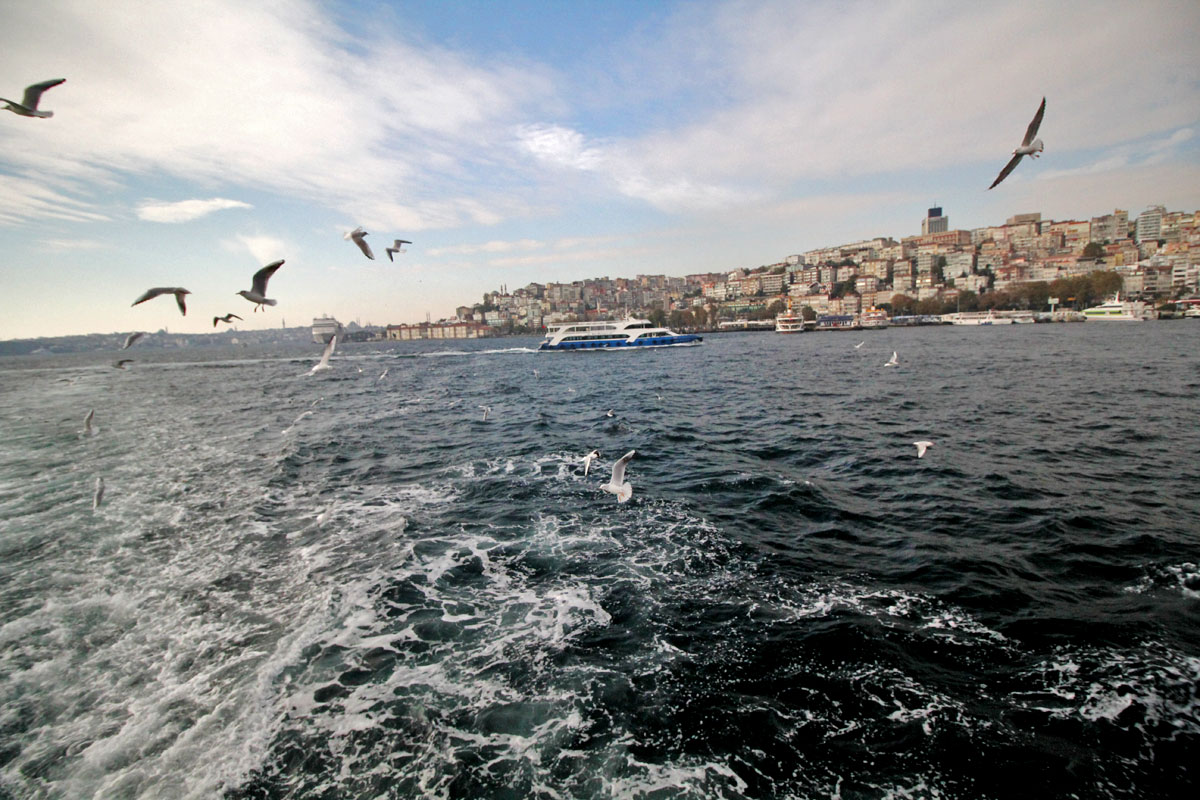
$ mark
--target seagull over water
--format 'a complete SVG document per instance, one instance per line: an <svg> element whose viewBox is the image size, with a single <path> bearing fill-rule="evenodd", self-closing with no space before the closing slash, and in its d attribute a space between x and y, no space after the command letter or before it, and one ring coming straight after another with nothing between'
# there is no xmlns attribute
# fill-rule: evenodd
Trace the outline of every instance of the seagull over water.
<svg viewBox="0 0 1200 800"><path fill-rule="evenodd" d="M593 450L583 457L584 474L585 478L587 476L592 462L600 457L598 450Z"/></svg>
<svg viewBox="0 0 1200 800"><path fill-rule="evenodd" d="M128 335L121 349L123 350L127 349L135 343L146 334L143 332L135 332Z"/></svg>
<svg viewBox="0 0 1200 800"><path fill-rule="evenodd" d="M278 260L263 267L254 274L252 281L252 289L248 291L244 290L235 293L242 296L249 301L256 304L254 310L257 311L264 305L276 306L277 300L266 298L267 283L276 270L285 263L284 260Z"/></svg>
<svg viewBox="0 0 1200 800"><path fill-rule="evenodd" d="M336 347L338 337L334 334L326 344L323 353L319 362L311 368L308 374L311 375L320 372L330 370L329 360Z"/></svg>
<svg viewBox="0 0 1200 800"><path fill-rule="evenodd" d="M890 360L886 362L883 366L887 367L898 366L898 354L895 350Z"/></svg>
<svg viewBox="0 0 1200 800"><path fill-rule="evenodd" d="M40 118L47 118L52 117L54 112L38 110L38 105L43 93L49 89L64 83L66 79L53 79L26 87L23 98L20 103L0 97L0 101L5 103L5 109L22 116Z"/></svg>
<svg viewBox="0 0 1200 800"><path fill-rule="evenodd" d="M1036 159L1044 149L1043 141L1035 138L1043 118L1046 104L1045 96L1042 101L1034 117L1028 127L1021 145L1013 151L1013 156L988 188L993 188L1006 178L1015 168L1022 158L1027 155Z"/></svg>
<svg viewBox="0 0 1200 800"><path fill-rule="evenodd" d="M344 239L353 240L354 242L368 259L374 260L374 256L369 244L365 241L365 237L370 234L360 226L354 230L344 234Z"/></svg>
<svg viewBox="0 0 1200 800"><path fill-rule="evenodd" d="M933 443L929 441L918 441L913 443L917 449L917 458L919 459L923 457L929 447L933 446Z"/></svg>
<svg viewBox="0 0 1200 800"><path fill-rule="evenodd" d="M120 359L113 362L112 365L115 368L123 370L127 369L124 364L133 363L133 359Z"/></svg>
<svg viewBox="0 0 1200 800"><path fill-rule="evenodd" d="M186 315L186 310L185 296L191 293L189 290L178 287L156 287L148 290L130 305L132 307L164 294L173 294L175 298L182 315Z"/></svg>
<svg viewBox="0 0 1200 800"><path fill-rule="evenodd" d="M102 501L105 490L105 486L103 478L99 477L96 480L92 507L93 511L97 510Z"/></svg>
<svg viewBox="0 0 1200 800"><path fill-rule="evenodd" d="M624 479L626 466L635 455L637 451L631 450L613 464L610 482L599 487L604 491L616 495L618 502L626 502L631 498L633 491L632 485Z"/></svg>
<svg viewBox="0 0 1200 800"><path fill-rule="evenodd" d="M854 346L856 350L860 348L865 344L865 340L864 340Z"/></svg>
<svg viewBox="0 0 1200 800"><path fill-rule="evenodd" d="M479 408L483 410L483 414L482 421L486 421L491 410L490 406L480 405Z"/></svg>
<svg viewBox="0 0 1200 800"><path fill-rule="evenodd" d="M94 435L95 431L92 424L94 416L94 408L87 413L85 417L83 435L88 436Z"/></svg>
<svg viewBox="0 0 1200 800"><path fill-rule="evenodd" d="M233 319L243 320L242 318L232 313L228 313L222 317L214 316L213 319L213 327L215 328L218 322L222 321L227 323L231 323Z"/></svg>
<svg viewBox="0 0 1200 800"><path fill-rule="evenodd" d="M386 249L390 261L394 261L393 254L396 253L402 253L407 252L403 246L412 242L408 240L396 239L393 246ZM365 246L365 242L361 242L360 246ZM374 258L370 254L368 249L368 257Z"/></svg>

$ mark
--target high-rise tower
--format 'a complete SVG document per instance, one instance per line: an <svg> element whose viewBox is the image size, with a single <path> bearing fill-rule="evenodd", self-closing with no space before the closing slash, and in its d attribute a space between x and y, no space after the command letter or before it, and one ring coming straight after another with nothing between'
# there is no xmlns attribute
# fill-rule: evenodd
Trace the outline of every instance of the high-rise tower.
<svg viewBox="0 0 1200 800"><path fill-rule="evenodd" d="M922 235L947 232L948 230L948 217L942 215L942 207L930 207L928 211L927 217L922 220Z"/></svg>

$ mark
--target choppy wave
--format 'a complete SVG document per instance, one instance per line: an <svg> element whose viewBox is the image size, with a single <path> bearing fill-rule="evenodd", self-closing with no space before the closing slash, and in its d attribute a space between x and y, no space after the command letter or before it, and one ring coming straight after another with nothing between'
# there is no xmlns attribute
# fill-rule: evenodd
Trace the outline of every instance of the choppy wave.
<svg viewBox="0 0 1200 800"><path fill-rule="evenodd" d="M1135 334L1086 326L1024 326L1020 331L878 331L860 351L838 336L711 336L702 347L650 349L628 358L506 358L535 351L480 343L339 349L329 373L305 378L309 357L173 362L129 373L43 363L0 385L0 577L0 793L18 797L838 797L1186 796L1195 786L1187 768L1200 737L1194 465L1171 455L1198 451L1184 382L1196 364L1180 326L1151 326L1157 395L1145 406L1146 350ZM622 505L598 489L614 459L632 448L633 500ZM82 415L94 406L99 434L81 437ZM580 457L595 447L603 456L585 478ZM104 503L91 510L94 477L107 483ZM891 350L902 352L903 370L878 368ZM936 442L922 460L911 445L917 437ZM1030 357L1006 359L1017 340ZM1032 390L1028 374L1055 374Z"/></svg>

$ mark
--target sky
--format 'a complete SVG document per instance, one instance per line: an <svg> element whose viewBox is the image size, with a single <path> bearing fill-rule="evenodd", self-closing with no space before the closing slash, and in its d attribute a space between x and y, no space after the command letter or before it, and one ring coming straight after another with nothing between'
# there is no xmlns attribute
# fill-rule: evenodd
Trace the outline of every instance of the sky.
<svg viewBox="0 0 1200 800"><path fill-rule="evenodd" d="M953 229L999 224L1014 214L1038 211L1047 219L1086 219L1122 208L1134 216L1150 204L1193 212L1200 203L1200 3L1181 2L729 2L725 1L397 2L55 0L0 0L0 96L20 101L25 85L65 77L42 97L53 118L35 120L0 110L0 339L134 331L211 332L213 315L239 314L242 329L303 325L326 313L345 323L398 324L441 318L503 286L644 274L681 275L777 263L792 254L872 237L916 235L928 207L941 205ZM1045 96L1042 158L1024 160L1000 186L987 191ZM239 295L259 266L285 259L268 286L278 305L259 313ZM168 295L132 308L133 300L154 286L182 286L192 291L184 317ZM343 233L363 225L377 258L369 262ZM392 263L383 250L397 237L413 241Z"/></svg>

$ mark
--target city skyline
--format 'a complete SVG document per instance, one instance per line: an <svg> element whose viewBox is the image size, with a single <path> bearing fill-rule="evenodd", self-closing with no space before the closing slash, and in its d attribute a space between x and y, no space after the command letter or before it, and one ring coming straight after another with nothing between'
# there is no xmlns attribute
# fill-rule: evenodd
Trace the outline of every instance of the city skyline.
<svg viewBox="0 0 1200 800"><path fill-rule="evenodd" d="M289 0L264 8L218 3L145 8L129 3L14 8L0 36L0 96L18 97L26 84L65 76L42 100L53 119L0 116L0 280L6 301L0 339L128 330L210 331L213 314L246 315L242 327L273 327L325 314L382 325L445 317L502 284L580 280L595 275L720 273L847 241L914 233L927 209L940 205L958 229L978 228L1030 210L1057 219L1083 219L1124 207L1133 217L1146 207L1200 208L1200 89L1192 75L1200 48L1190 35L1200 18L1194 3L1157 3L1131 10L1123 5L999 3L981 10L949 4L538 4L311 3ZM1044 157L1025 161L997 189L985 192L1045 94ZM286 258L270 287L280 306L258 315L236 294L259 267ZM187 318L165 299L128 307L147 288L164 284L192 289ZM370 262L341 234L364 225L378 258ZM396 237L414 242L391 263L382 251Z"/></svg>

